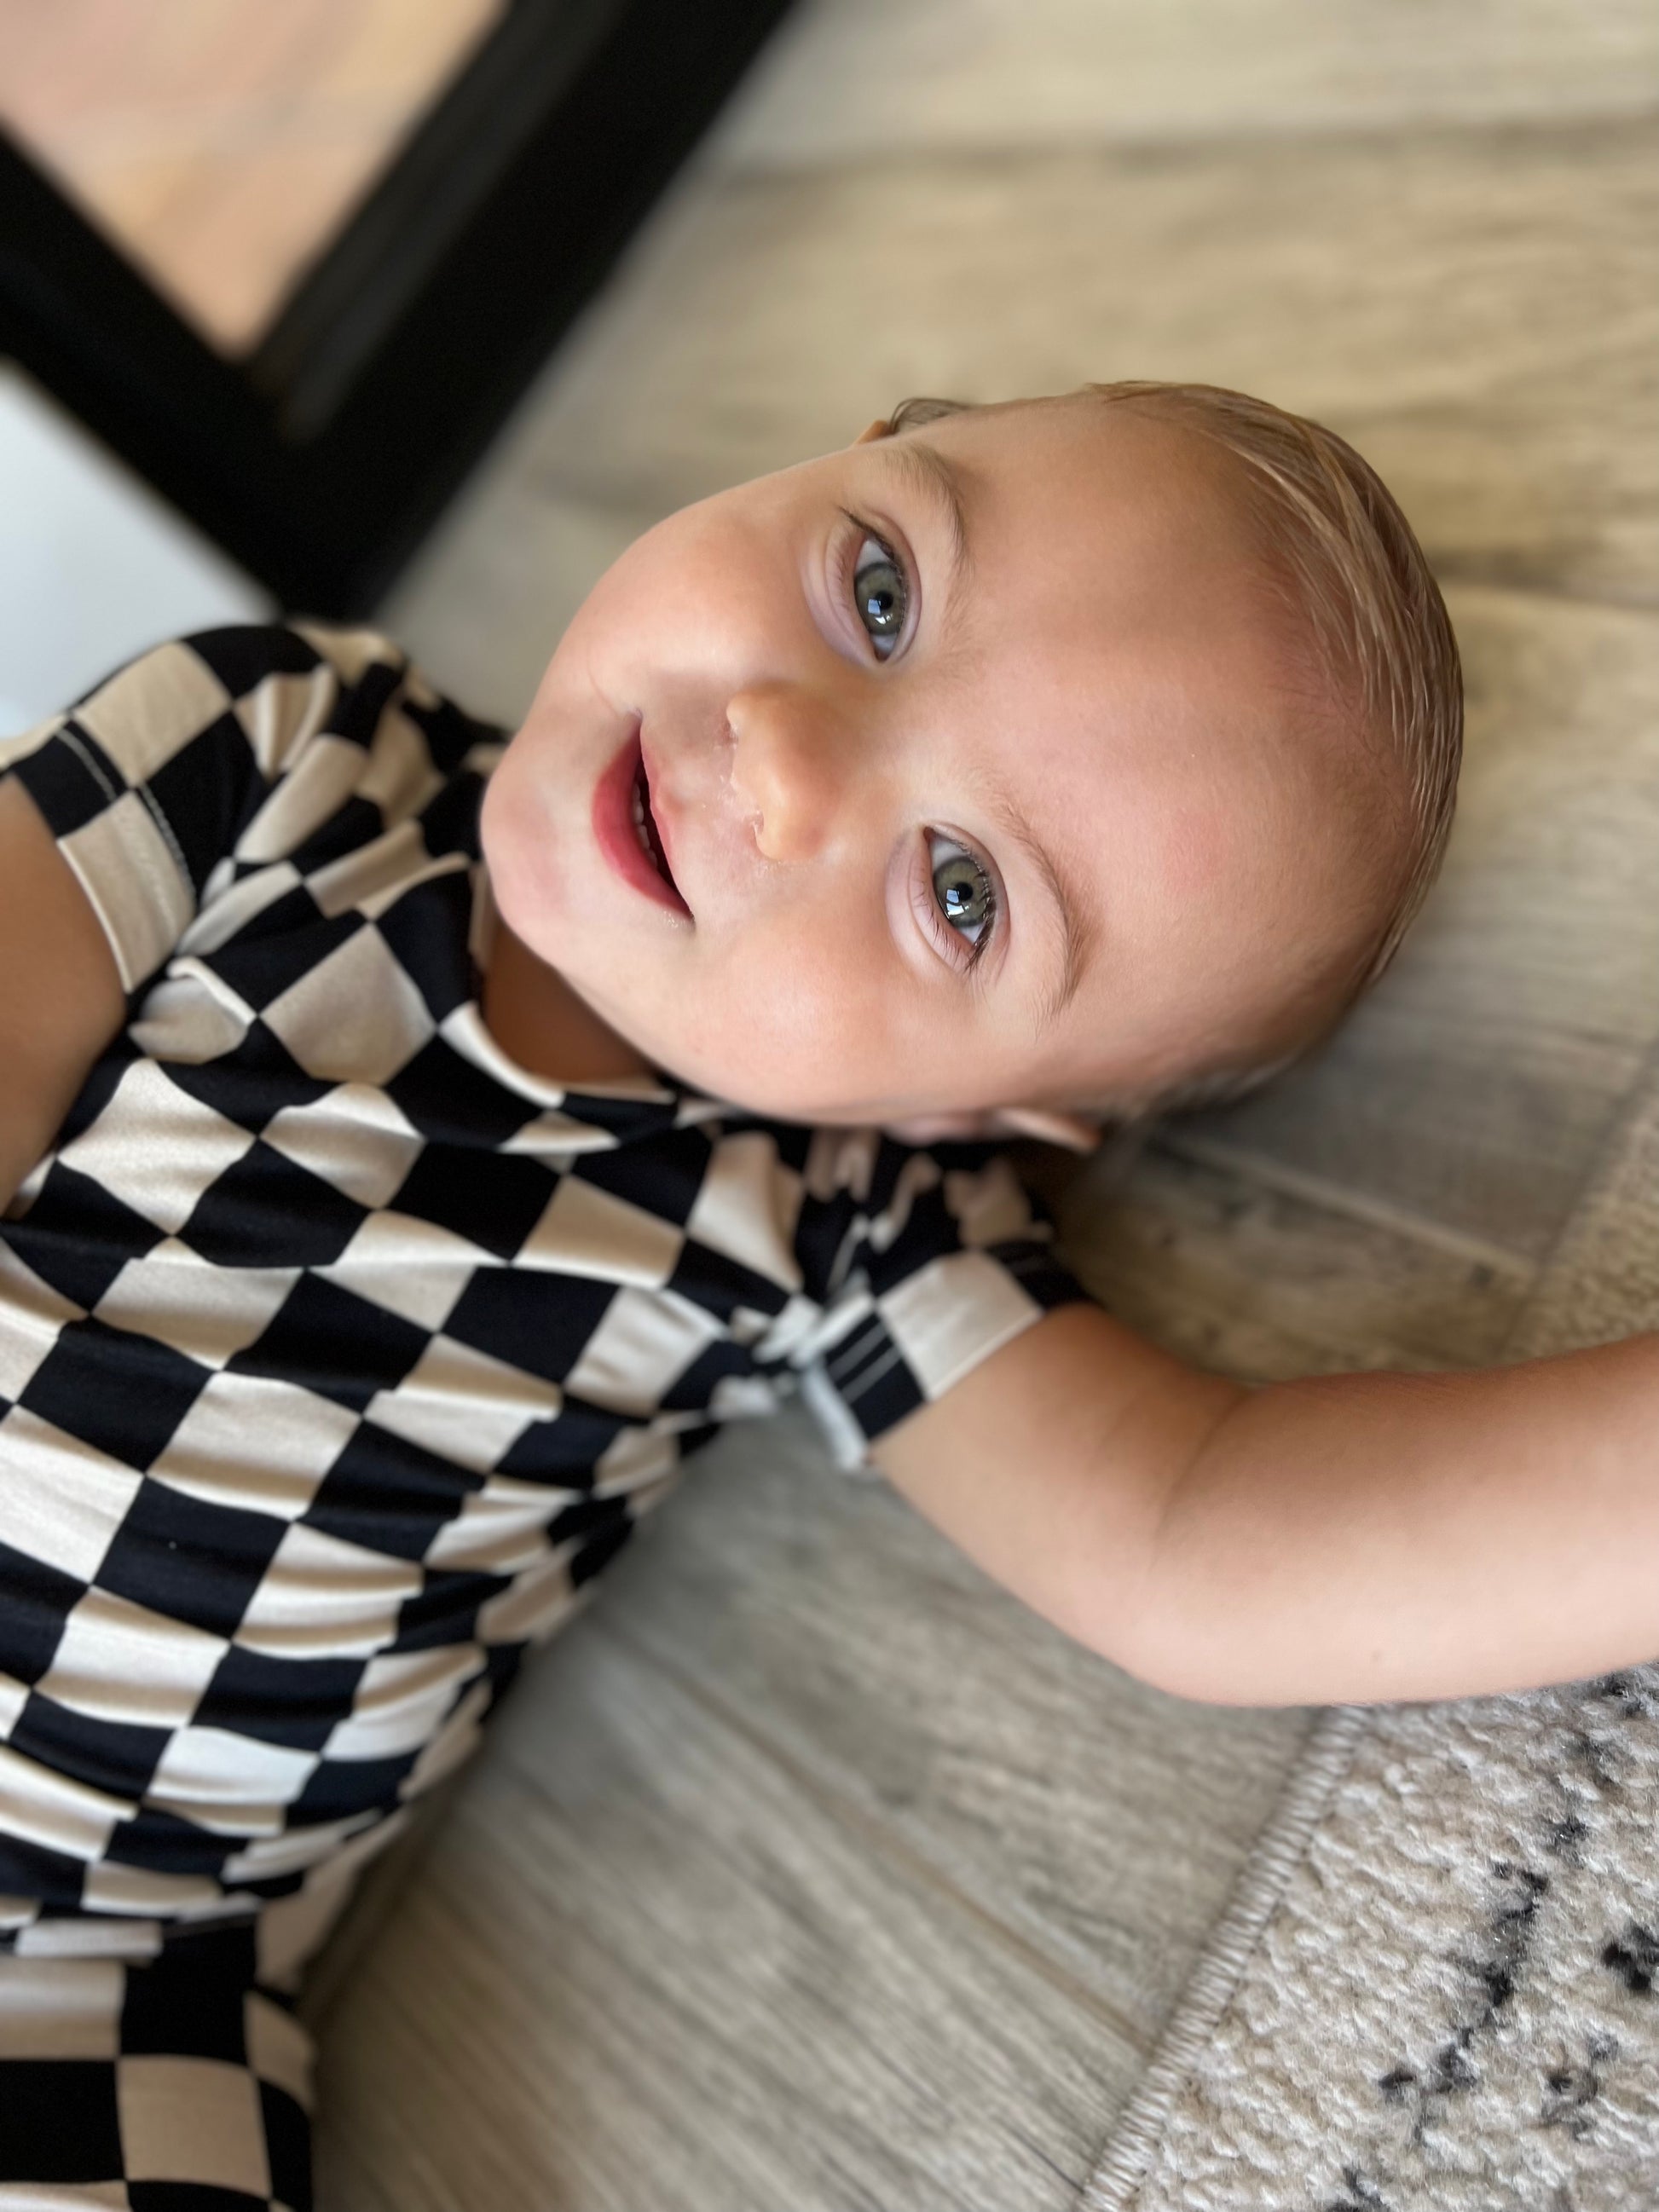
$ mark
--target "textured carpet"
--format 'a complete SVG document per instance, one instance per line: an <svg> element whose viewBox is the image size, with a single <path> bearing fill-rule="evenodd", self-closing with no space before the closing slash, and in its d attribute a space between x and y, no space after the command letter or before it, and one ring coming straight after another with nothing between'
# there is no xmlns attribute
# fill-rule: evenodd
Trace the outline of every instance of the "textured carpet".
<svg viewBox="0 0 1659 2212"><path fill-rule="evenodd" d="M1323 1718L1086 2196L1091 2212L1655 2212L1659 2191L1659 1664L1605 1679L1521 1695L1446 1704L1334 1711ZM1659 1083L1650 1076L1581 1204L1510 1349L1516 1357L1567 1349L1659 1324Z"/></svg>

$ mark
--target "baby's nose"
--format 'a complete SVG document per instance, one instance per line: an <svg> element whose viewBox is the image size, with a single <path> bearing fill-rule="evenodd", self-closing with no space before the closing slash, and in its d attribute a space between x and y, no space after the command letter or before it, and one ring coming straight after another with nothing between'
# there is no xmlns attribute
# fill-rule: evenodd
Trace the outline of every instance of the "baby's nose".
<svg viewBox="0 0 1659 2212"><path fill-rule="evenodd" d="M768 684L734 695L726 710L734 744L731 775L740 802L750 813L760 853L775 862L811 859L832 834L842 800L848 769L847 750L825 702L797 687Z"/></svg>

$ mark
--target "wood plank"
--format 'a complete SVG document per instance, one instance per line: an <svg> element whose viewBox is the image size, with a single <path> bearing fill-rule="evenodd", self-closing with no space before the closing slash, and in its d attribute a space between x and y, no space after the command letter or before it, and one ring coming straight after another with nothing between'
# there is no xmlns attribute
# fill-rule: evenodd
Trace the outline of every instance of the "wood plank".
<svg viewBox="0 0 1659 2212"><path fill-rule="evenodd" d="M1072 1182L1059 1211L1068 1259L1090 1290L1128 1325L1202 1367L1253 1382L1350 1370L1453 1367L1489 1363L1498 1356L1535 1280L1535 1267L1498 1249L1417 1234L1412 1224L1343 1208L1339 1190L1329 1205L1234 1164L1218 1151L1183 1152L1178 1127L1166 1143L1152 1146L1115 1186L1098 1192L1086 1171Z"/></svg>
<svg viewBox="0 0 1659 2212"><path fill-rule="evenodd" d="M1148 141L1234 131L1277 135L1337 128L1364 130L1431 119L1440 125L1632 112L1651 105L1659 85L1659 18L1646 0L1467 0L1428 19L1417 9L1355 0L818 0L799 9L773 43L704 158L720 166L784 167L844 163L886 152Z"/></svg>
<svg viewBox="0 0 1659 2212"><path fill-rule="evenodd" d="M628 544L660 517L657 512L550 496L534 471L524 467L517 442L510 439L474 472L467 490L402 577L376 617L392 635L415 651L429 677L471 711L515 729L529 706L557 639L596 580Z"/></svg>
<svg viewBox="0 0 1659 2212"><path fill-rule="evenodd" d="M873 160L837 172L740 179L696 172L635 245L623 280L562 352L503 448L504 463L550 496L651 514L841 442L908 392L997 397L1119 375L1188 376L1261 391L1353 435L1389 480L1446 569L1583 592L1659 596L1659 304L1650 270L1659 179L1650 124L1616 119L1597 125L1190 144L1159 149Z"/></svg>
<svg viewBox="0 0 1659 2212"><path fill-rule="evenodd" d="M1547 1254L1659 1030L1659 619L1635 613L1464 590L1451 596L1468 668L1470 723L1459 819L1443 878L1396 966L1323 1054L1257 1097L1188 1125L1241 1164L1262 1158L1370 1196L1534 1260Z"/></svg>
<svg viewBox="0 0 1659 2212"><path fill-rule="evenodd" d="M327 2026L321 2198L332 2212L498 2212L498 2207L557 2204L593 2212L727 2212L903 2204L909 2212L995 2204L1000 2212L1054 2212L1074 2201L1103 2130L1139 2069L1140 2049L1087 1995L968 1905L931 1871L890 1855L857 1814L815 1782L790 1773L604 1625L602 1601L517 1699L425 1864Z"/></svg>
<svg viewBox="0 0 1659 2212"><path fill-rule="evenodd" d="M931 1869L1148 2041L1158 2033L1306 1729L1301 1712L1246 1712L1188 1705L1144 1686L1048 1628L954 1550L884 1484L833 1468L802 1418L730 1435L686 1477L685 1490L617 1571L609 1620L784 1763L858 1808L872 1833Z"/></svg>

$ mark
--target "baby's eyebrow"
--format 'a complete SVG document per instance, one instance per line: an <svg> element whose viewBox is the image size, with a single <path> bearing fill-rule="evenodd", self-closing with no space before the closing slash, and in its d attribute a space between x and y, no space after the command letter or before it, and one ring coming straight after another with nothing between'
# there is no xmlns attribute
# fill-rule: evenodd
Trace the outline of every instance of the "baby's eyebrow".
<svg viewBox="0 0 1659 2212"><path fill-rule="evenodd" d="M1038 1031L1057 1018L1077 993L1093 948L1094 931L1091 921L1011 793L1000 788L994 793L993 805L1008 836L1020 849L1048 891L1060 925L1062 949L1060 979L1053 990L1043 996L1037 1008Z"/></svg>
<svg viewBox="0 0 1659 2212"><path fill-rule="evenodd" d="M971 569L972 556L966 520L966 503L961 476L948 459L933 446L918 438L901 434L884 441L882 449L923 498L932 502L943 524L952 550L947 604L954 609Z"/></svg>

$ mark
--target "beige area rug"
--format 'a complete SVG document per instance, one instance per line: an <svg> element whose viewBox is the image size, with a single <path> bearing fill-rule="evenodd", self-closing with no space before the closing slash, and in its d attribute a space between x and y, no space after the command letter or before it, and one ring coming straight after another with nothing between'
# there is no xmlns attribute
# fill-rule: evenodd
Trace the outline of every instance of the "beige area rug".
<svg viewBox="0 0 1659 2212"><path fill-rule="evenodd" d="M1324 1717L1084 2201L1090 2212L1659 2212L1659 1663L1598 1680L1522 1695L1440 1705L1338 1710ZM1564 1350L1659 1324L1659 1077L1652 1070L1509 1348L1515 1357Z"/></svg>

